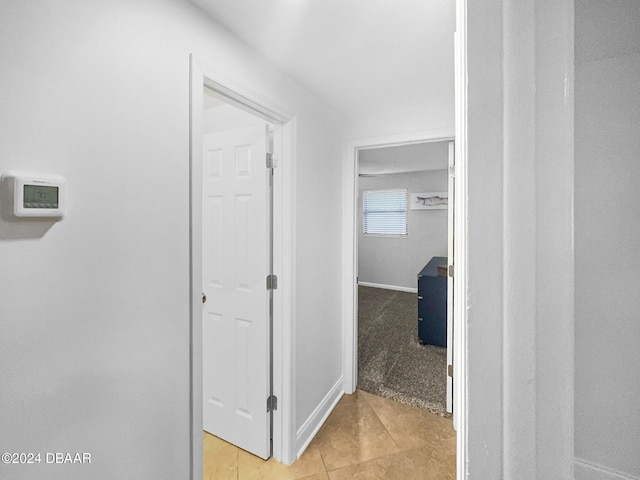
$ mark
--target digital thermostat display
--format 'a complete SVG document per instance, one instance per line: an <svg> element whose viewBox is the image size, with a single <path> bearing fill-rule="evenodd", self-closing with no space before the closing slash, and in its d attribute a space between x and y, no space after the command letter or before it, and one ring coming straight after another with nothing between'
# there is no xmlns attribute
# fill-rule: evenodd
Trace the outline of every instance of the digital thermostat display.
<svg viewBox="0 0 640 480"><path fill-rule="evenodd" d="M23 201L23 207L31 209L38 208L57 209L59 206L59 187L55 186L25 184L24 186Z"/></svg>
<svg viewBox="0 0 640 480"><path fill-rule="evenodd" d="M61 219L65 212L65 193L66 183L63 177L57 175L8 172L2 175L3 180L2 184L10 187L13 191L10 196L13 201L13 214L17 217L57 217Z"/></svg>

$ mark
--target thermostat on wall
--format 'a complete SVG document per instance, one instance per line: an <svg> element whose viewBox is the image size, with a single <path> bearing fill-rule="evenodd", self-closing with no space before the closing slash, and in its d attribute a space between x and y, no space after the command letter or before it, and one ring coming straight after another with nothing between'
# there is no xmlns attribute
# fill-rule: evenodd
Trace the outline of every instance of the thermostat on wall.
<svg viewBox="0 0 640 480"><path fill-rule="evenodd" d="M13 186L13 212L16 217L54 217L63 218L65 210L65 181L63 177L56 175L37 174L13 172L8 172L3 175L9 184Z"/></svg>

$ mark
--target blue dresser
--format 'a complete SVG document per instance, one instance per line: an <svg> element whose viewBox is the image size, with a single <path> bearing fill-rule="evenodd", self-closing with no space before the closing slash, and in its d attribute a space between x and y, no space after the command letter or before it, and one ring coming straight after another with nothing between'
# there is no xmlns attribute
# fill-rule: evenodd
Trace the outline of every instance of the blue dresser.
<svg viewBox="0 0 640 480"><path fill-rule="evenodd" d="M446 267L448 263L446 257L433 257L429 262L419 273L417 278L418 284L418 335L421 343L443 347L447 347L447 284L446 269L440 269L444 275L438 273L438 266Z"/></svg>

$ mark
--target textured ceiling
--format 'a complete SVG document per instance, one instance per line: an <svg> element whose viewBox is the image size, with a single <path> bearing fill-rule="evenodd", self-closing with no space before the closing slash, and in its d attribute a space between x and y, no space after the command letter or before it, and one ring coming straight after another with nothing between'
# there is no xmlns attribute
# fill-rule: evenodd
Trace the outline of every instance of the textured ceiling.
<svg viewBox="0 0 640 480"><path fill-rule="evenodd" d="M363 112L382 111L388 108L410 108L439 100L443 95L452 96L453 86L453 38L455 15L453 0L190 0L249 45L264 55L297 80L345 115L356 115Z"/></svg>

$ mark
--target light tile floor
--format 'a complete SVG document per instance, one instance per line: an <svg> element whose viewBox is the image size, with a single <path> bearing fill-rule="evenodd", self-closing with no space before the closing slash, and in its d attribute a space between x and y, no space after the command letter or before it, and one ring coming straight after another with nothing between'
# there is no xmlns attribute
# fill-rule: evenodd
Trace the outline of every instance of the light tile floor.
<svg viewBox="0 0 640 480"><path fill-rule="evenodd" d="M359 391L343 397L300 459L289 467L272 459L265 461L204 432L204 480L373 480L377 479L394 480L440 480L455 479L456 440L451 420L420 409Z"/></svg>

